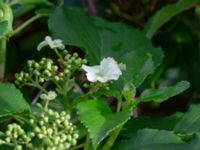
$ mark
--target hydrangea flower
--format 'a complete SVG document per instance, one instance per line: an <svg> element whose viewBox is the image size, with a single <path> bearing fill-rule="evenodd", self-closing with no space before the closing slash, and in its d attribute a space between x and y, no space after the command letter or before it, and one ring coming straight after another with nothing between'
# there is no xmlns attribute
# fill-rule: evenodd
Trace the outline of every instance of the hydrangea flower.
<svg viewBox="0 0 200 150"><path fill-rule="evenodd" d="M65 45L64 45L62 40L58 39L52 40L53 39L49 36L46 36L44 41L43 41L40 43L39 44L37 48L38 51L40 51L43 47L48 46L52 49L65 49Z"/></svg>
<svg viewBox="0 0 200 150"><path fill-rule="evenodd" d="M40 97L42 100L49 100L47 101L51 100L54 100L57 96L56 92L52 91L49 91L48 94L41 94Z"/></svg>
<svg viewBox="0 0 200 150"><path fill-rule="evenodd" d="M94 82L98 81L104 83L110 80L118 80L119 76L123 74L122 73L118 64L113 58L109 57L105 58L100 62L100 65L92 66L82 65L82 69L87 72L86 74L87 78L90 82Z"/></svg>

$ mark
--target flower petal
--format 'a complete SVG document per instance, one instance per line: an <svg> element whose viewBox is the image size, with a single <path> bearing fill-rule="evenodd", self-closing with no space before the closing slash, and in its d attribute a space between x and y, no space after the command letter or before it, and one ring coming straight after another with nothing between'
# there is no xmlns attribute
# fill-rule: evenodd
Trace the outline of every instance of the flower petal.
<svg viewBox="0 0 200 150"><path fill-rule="evenodd" d="M100 66L95 65L97 66L93 66L91 67L86 65L82 65L82 69L87 72L91 72L95 73L99 72L100 68Z"/></svg>
<svg viewBox="0 0 200 150"><path fill-rule="evenodd" d="M42 42L38 44L37 49L39 52L43 47L48 46L48 43L46 41L42 41Z"/></svg>
<svg viewBox="0 0 200 150"><path fill-rule="evenodd" d="M91 72L89 72L86 74L88 81L92 82L96 82L98 79L95 73Z"/></svg>

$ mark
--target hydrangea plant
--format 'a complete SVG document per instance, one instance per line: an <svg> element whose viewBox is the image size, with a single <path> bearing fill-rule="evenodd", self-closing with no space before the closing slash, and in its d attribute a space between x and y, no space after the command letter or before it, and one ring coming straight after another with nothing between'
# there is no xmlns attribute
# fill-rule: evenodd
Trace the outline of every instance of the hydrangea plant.
<svg viewBox="0 0 200 150"><path fill-rule="evenodd" d="M5 126L1 129L0 136L0 149L31 150L74 150L78 149L91 150L125 150L136 149L141 150L146 149L150 150L163 149L169 150L178 148L183 149L192 146L199 147L199 119L198 113L200 112L197 106L192 106L186 114L175 114L163 119L144 118L139 116L138 111L140 104L149 103L153 105L157 105L184 91L189 88L190 84L186 81L181 81L174 85L168 86L156 87L153 79L150 87L147 81L149 76L157 73L156 70L161 64L164 56L161 49L153 46L150 39L153 34L155 29L150 28L146 35L125 24L117 23L112 23L97 17L91 17L81 10L77 9L69 9L64 7L64 1L60 2L58 7L46 0L30 1L8 1L0 0L0 43L0 51L5 52L6 48L5 45L7 40L36 20L44 16L48 18L48 26L52 36L46 36L36 47L38 56L43 51L48 50L53 53L53 57L49 57L45 56L38 60L32 59L28 60L24 69L15 74L15 85L8 83L0 83L0 118L5 122ZM12 6L30 6L30 4L38 5L36 15L14 30L12 26L13 18ZM33 88L36 95L31 102L26 100L19 89L27 87ZM0 74L3 78L5 62L5 53L0 52L3 62L2 69L0 65ZM66 49L70 46L76 46L82 52Z"/></svg>

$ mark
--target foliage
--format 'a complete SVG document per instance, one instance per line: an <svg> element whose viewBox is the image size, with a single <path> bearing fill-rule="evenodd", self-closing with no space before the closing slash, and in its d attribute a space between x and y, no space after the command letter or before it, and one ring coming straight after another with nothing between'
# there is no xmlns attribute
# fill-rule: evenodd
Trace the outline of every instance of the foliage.
<svg viewBox="0 0 200 150"><path fill-rule="evenodd" d="M109 150L111 149L122 150L136 149L141 150L145 149L152 150L162 149L166 150L181 149L198 149L200 136L199 129L200 121L199 117L200 107L197 103L190 106L189 110L183 113L177 112L163 117L157 118L150 116L144 116L139 112L147 106L156 108L174 100L177 95L187 90L190 86L189 81L180 81L166 82L169 84L163 84L161 75L166 73L166 69L176 56L169 58L175 53L165 52L165 58L163 48L155 46L153 37L157 38L159 29L166 23L183 11L188 10L194 3L198 3L198 1L181 0L174 4L168 5L158 10L149 22L145 26L142 32L135 27L121 22L111 22L102 17L92 16L88 15L83 9L66 7L67 3L63 0L59 1L37 0L30 0L8 1L0 0L0 78L5 79L6 55L8 43L26 28L39 19L45 25L45 33L40 35L43 37L48 31L53 36L46 36L42 42L31 40L22 44L24 50L30 43L38 44L37 51L35 45L34 52L38 57L29 59L24 66L23 70L15 74L15 83L17 87L12 83L0 83L0 117L2 128L0 134L0 149L13 149L17 150L26 149L60 149ZM31 17L21 23L16 27L14 23L24 17L22 16ZM129 19L131 18L123 13L115 7L119 16ZM38 31L34 39L38 39ZM195 13L199 14L197 8ZM30 89L34 89L33 93ZM18 89L21 88L22 92Z"/></svg>

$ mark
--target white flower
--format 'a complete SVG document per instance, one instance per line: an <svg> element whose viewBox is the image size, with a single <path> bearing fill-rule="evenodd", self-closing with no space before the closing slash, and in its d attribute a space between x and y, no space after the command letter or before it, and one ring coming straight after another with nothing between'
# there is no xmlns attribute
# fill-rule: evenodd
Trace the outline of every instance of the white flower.
<svg viewBox="0 0 200 150"><path fill-rule="evenodd" d="M41 94L40 97L42 100L49 100L47 101L51 100L54 100L57 96L56 92L52 91L49 91L48 94Z"/></svg>
<svg viewBox="0 0 200 150"><path fill-rule="evenodd" d="M110 80L118 80L119 76L123 74L122 73L117 62L112 58L110 57L106 58L104 58L100 63L100 65L92 66L91 67L86 65L82 65L82 69L86 71L87 72L86 74L87 78L90 82L94 82L99 81L104 83Z"/></svg>
<svg viewBox="0 0 200 150"><path fill-rule="evenodd" d="M53 39L49 36L46 36L44 41L43 41L40 43L39 44L37 48L38 51L40 51L43 47L48 46L52 49L58 49L56 48L60 49L64 49L65 47L65 45L64 45L62 40L58 39L52 40Z"/></svg>

